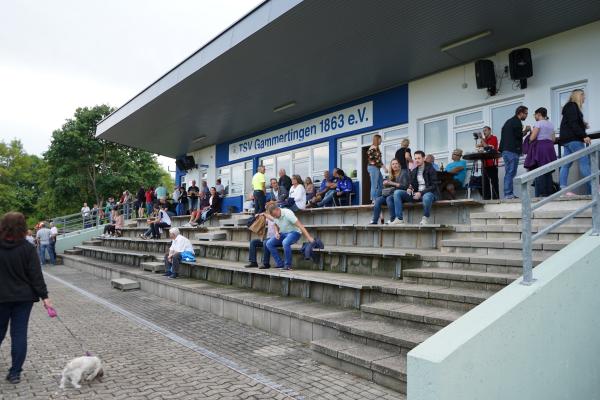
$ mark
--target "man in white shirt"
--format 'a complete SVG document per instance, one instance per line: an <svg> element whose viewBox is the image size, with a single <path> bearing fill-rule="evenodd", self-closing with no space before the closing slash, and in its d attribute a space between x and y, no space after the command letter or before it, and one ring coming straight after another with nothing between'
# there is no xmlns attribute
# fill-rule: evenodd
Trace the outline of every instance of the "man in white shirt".
<svg viewBox="0 0 600 400"><path fill-rule="evenodd" d="M50 253L54 256L52 256L55 260L56 258L56 242L58 234L58 230L54 223L50 223Z"/></svg>
<svg viewBox="0 0 600 400"><path fill-rule="evenodd" d="M164 257L165 271L166 271L164 275L171 279L177 278L180 264L182 259L182 253L189 252L194 253L193 247L189 239L180 234L179 228L171 228L169 231L169 235L172 241L169 251Z"/></svg>
<svg viewBox="0 0 600 400"><path fill-rule="evenodd" d="M38 245L40 262L43 267L45 264L45 256L47 251L49 255L51 264L55 266L55 259L53 254L50 249L50 243L51 231L46 227L45 223L42 222L39 229L36 234L36 240Z"/></svg>
<svg viewBox="0 0 600 400"><path fill-rule="evenodd" d="M91 211L87 203L83 203L83 207L81 209L81 213L83 220L84 227L89 227L90 213Z"/></svg>

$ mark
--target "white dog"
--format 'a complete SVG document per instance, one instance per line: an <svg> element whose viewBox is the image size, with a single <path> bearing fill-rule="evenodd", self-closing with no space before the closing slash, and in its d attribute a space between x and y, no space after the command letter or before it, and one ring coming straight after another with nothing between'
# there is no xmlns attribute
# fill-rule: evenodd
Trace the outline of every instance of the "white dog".
<svg viewBox="0 0 600 400"><path fill-rule="evenodd" d="M84 381L90 382L97 378L101 378L103 375L103 368L101 360L97 357L93 356L83 356L71 360L66 366L62 372L62 378L60 384L60 389L64 389L67 381L75 388L81 388L81 382Z"/></svg>

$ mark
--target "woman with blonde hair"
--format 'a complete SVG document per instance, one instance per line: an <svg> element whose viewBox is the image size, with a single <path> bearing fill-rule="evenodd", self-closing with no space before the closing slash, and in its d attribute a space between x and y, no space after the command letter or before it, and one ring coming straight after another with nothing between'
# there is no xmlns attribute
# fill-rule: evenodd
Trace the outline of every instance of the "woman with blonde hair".
<svg viewBox="0 0 600 400"><path fill-rule="evenodd" d="M394 196L394 192L400 189L404 190L408 189L409 183L408 175L403 173L399 161L394 158L390 163L388 179L383 180L383 185L382 194L375 200L372 219L370 224L374 225L378 224L381 212L381 208L385 202L387 205L390 216L388 224L396 224L396 218Z"/></svg>
<svg viewBox="0 0 600 400"><path fill-rule="evenodd" d="M584 149L585 145L591 143L591 139L586 133L588 125L583 118L582 108L585 100L585 92L581 89L575 89L571 94L569 101L563 106L562 113L562 118L560 126L560 135L559 142L563 147L564 156L578 151ZM590 157L586 156L579 159L579 173L582 178L591 175ZM568 186L569 169L573 163L569 163L560 168L560 187L562 189ZM586 193L591 194L591 183L586 184ZM575 194L568 191L567 196L571 196Z"/></svg>
<svg viewBox="0 0 600 400"><path fill-rule="evenodd" d="M373 140L372 144L369 148L367 154L368 163L367 168L370 178L370 200L374 203L377 198L381 196L383 181L383 177L380 169L383 165L382 160L382 154L380 149L380 145L382 141L381 135L375 134L373 136Z"/></svg>
<svg viewBox="0 0 600 400"><path fill-rule="evenodd" d="M306 201L309 202L316 194L316 189L311 178L310 177L306 177L304 181L305 188L306 192Z"/></svg>

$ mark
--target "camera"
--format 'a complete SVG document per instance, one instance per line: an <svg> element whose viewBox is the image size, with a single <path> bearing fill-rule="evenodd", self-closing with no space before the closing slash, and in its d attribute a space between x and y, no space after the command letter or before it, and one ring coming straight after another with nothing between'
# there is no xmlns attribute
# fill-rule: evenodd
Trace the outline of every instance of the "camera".
<svg viewBox="0 0 600 400"><path fill-rule="evenodd" d="M476 141L477 140L480 138L481 134L481 132L473 132L473 137Z"/></svg>

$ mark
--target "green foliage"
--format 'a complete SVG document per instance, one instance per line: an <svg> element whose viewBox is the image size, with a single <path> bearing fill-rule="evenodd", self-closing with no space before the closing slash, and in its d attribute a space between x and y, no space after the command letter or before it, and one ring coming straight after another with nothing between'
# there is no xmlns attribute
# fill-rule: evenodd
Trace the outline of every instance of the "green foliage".
<svg viewBox="0 0 600 400"><path fill-rule="evenodd" d="M39 193L42 189L46 166L44 160L34 155L28 155L24 150L21 142L15 139L8 144L0 140L0 215L10 211L19 211L28 216L37 217L37 205Z"/></svg>
<svg viewBox="0 0 600 400"><path fill-rule="evenodd" d="M100 203L111 195L117 198L125 190L129 190L134 194L140 186L155 186L162 180L171 179L168 173L161 168L155 156L147 152L120 145L95 138L96 124L113 110L107 104L90 108L78 108L73 118L66 121L62 128L53 132L51 144L44 156L47 163L47 186L40 206L47 215L59 215L77 212L83 202Z"/></svg>

